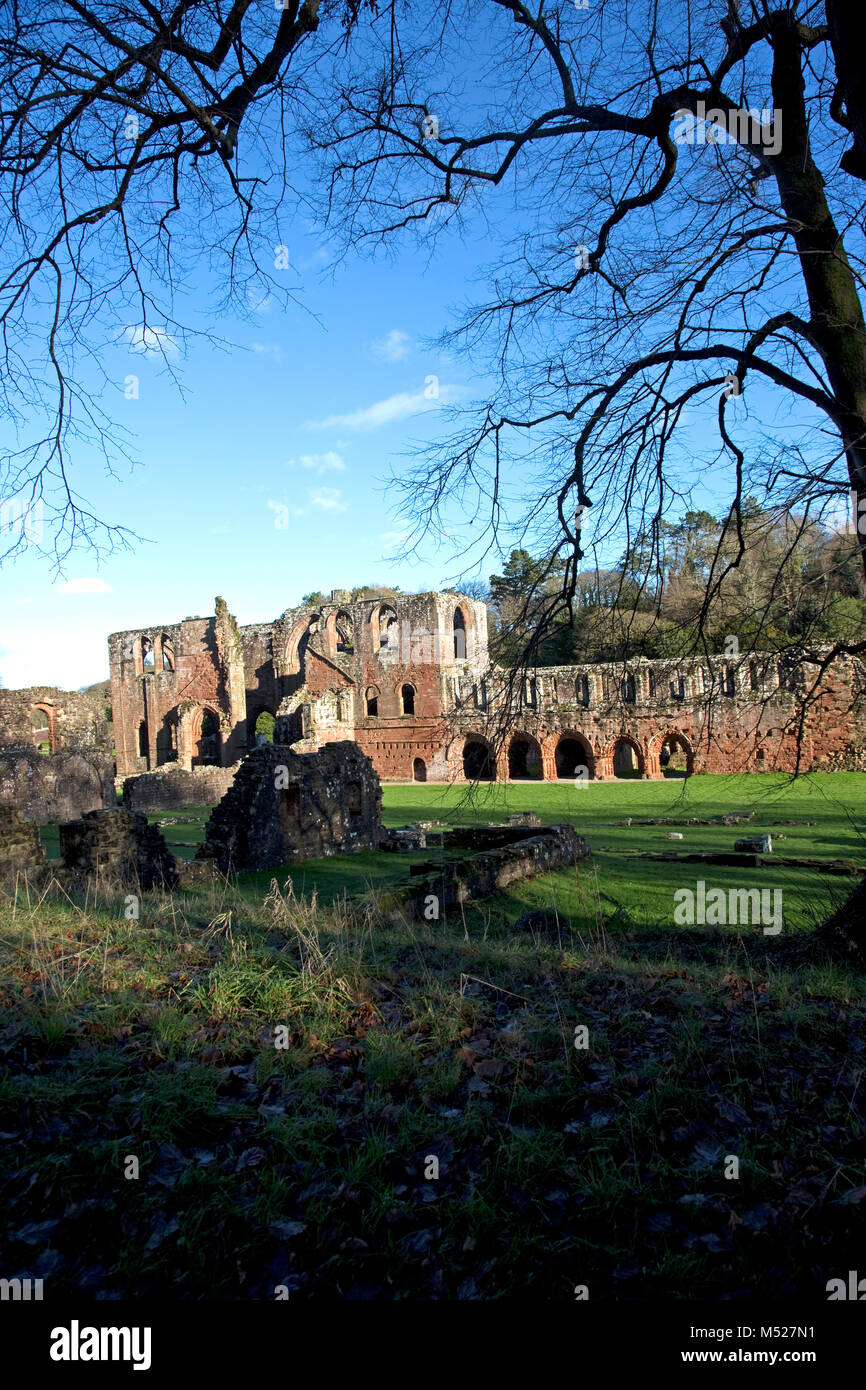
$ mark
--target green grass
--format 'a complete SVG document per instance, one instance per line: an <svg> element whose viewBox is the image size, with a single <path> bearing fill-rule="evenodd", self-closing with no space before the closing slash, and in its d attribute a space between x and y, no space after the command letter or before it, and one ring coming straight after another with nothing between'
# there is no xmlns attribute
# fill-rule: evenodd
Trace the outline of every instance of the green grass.
<svg viewBox="0 0 866 1390"><path fill-rule="evenodd" d="M385 822L481 823L531 808L546 822L571 821L594 849L578 869L525 882L439 922L410 922L378 900L423 855L363 854L334 857L177 894L144 894L140 921L125 920L122 896L0 898L0 1130L3 1134L0 1266L45 1276L54 1295L269 1299L286 1283L293 1298L524 1298L572 1302L575 1283L589 1283L592 1299L825 1297L824 1282L850 1269L863 1222L856 1192L866 1185L865 973L829 954L809 928L855 881L777 867L751 871L639 859L638 850L728 849L739 834L772 828L777 853L862 862L866 776L840 773L797 781L767 776L570 785L511 785L468 804L463 787L385 786ZM786 931L776 938L751 927L672 929L672 891L700 877L710 884L783 886ZM620 826L626 816L700 816L755 809L755 819L740 827L680 826L684 841L668 842L668 827ZM515 922L530 907L557 908L561 930L526 931ZM194 824L165 827L192 852L207 809ZM740 1158L739 1180L723 1177L727 1154ZM140 1179L123 1178L128 1155L139 1158ZM576 1026L588 1028L588 1048L574 1047ZM439 1178L424 1178L431 1155L439 1160Z"/></svg>

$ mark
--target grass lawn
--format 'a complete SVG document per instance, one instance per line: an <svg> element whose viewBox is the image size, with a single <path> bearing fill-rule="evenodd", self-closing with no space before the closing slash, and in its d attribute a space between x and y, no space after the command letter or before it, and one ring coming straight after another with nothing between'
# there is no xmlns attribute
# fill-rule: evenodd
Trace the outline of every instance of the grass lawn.
<svg viewBox="0 0 866 1390"><path fill-rule="evenodd" d="M671 928L672 887L744 872L637 859L635 849L730 848L737 827L681 826L683 842L668 842L668 827L619 826L624 817L757 811L744 831L773 828L776 852L863 861L864 776L839 774L795 783L767 776L571 786L510 785L480 805L461 804L463 788L386 786L386 822L441 818L461 824L534 808L545 821L571 820L593 845L593 859L574 871L528 882L442 922L409 923L357 890L393 882L406 868L402 855L351 855L184 894L145 894L139 921L124 917L124 898L0 900L0 1105L3 1274L44 1277L49 1294L272 1300L282 1285L293 1298L574 1300L574 1285L587 1284L592 1299L826 1298L825 1282L862 1264L862 1198L866 1189L864 972L829 955L805 928L823 900L844 895L856 880L779 869L750 871L760 884L784 885L786 931L772 938L755 928ZM560 929L515 927L527 906L557 906Z"/></svg>

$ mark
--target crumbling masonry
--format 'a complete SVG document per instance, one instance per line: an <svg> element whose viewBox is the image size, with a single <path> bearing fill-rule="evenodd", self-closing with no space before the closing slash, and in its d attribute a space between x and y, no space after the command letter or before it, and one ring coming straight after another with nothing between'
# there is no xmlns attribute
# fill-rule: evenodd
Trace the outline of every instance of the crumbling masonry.
<svg viewBox="0 0 866 1390"><path fill-rule="evenodd" d="M233 766L262 739L262 715L279 717L283 740L299 754L348 740L358 745L383 780L444 782L479 778L604 779L626 774L658 779L671 759L687 772L794 771L810 769L865 766L862 734L863 668L851 658L837 659L825 674L818 695L807 703L800 733L796 719L817 668L768 655L545 668L520 683L507 739L501 745L491 734L506 674L489 665L486 605L453 592L350 601L346 591L335 590L326 604L288 608L276 621L239 627L220 598L214 616L113 634L109 642L118 777ZM196 777L179 789L172 805L196 796Z"/></svg>

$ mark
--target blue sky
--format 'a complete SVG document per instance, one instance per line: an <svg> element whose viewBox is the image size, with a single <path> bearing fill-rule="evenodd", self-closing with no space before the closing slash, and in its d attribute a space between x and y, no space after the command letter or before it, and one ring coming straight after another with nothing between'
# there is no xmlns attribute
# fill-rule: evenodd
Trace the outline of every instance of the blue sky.
<svg viewBox="0 0 866 1390"><path fill-rule="evenodd" d="M77 486L102 518L130 527L145 538L134 550L98 560L87 550L73 555L59 577L33 548L3 570L4 621L0 654L0 677L7 688L46 683L72 689L107 676L106 636L112 631L213 612L214 595L222 594L241 623L271 619L311 590L387 581L409 590L436 586L456 573L452 561L431 544L414 562L394 563L402 532L384 481L406 450L442 429L442 405L474 395L467 365L424 345L446 324L449 306L461 300L483 250L447 232L432 258L409 252L388 260L352 259L330 274L331 249L300 223L289 246L288 280L300 302L285 309L276 299L256 304L249 320L199 321L229 341L225 351L201 339L167 351L183 386L182 396L151 342L138 336L107 353L116 399L104 398L112 416L131 430L140 466L110 478L101 460L81 447L73 450ZM131 374L138 378L138 398L126 399L124 384Z"/></svg>
<svg viewBox="0 0 866 1390"><path fill-rule="evenodd" d="M0 679L7 688L49 683L70 689L106 678L108 633L212 613L216 594L222 595L241 623L270 620L311 590L388 581L410 591L454 582L461 568L450 546L429 541L412 561L395 561L402 529L385 482L392 468L406 467L411 450L448 430L442 408L484 395L484 384L464 358L446 358L430 342L454 321L451 310L483 296L478 275L534 215L517 179L513 189L486 190L464 231L441 227L433 249L395 243L376 261L349 252L331 274L334 247L299 215L283 230L289 266L277 271L296 298L286 308L278 298L256 300L246 317L202 318L218 282L208 266L208 225L195 226L198 263L179 292L175 311L180 321L218 332L226 342L222 349L199 337L177 348L154 316L146 339L131 313L127 335L106 344L99 358L112 383L102 402L109 415L129 429L140 466L107 477L102 460L81 444L70 451L75 487L101 519L130 528L143 538L133 549L100 558L80 549L58 576L34 546L0 572L4 618L0 641ZM681 442L692 505L719 511L730 501L724 467L708 469L718 448L714 403L710 400ZM468 121L479 89L464 75L462 92L443 98L443 114L454 102ZM532 494L532 472L513 465L505 481L512 500ZM481 525L453 504L448 516L448 541ZM570 209L541 207L554 241ZM794 435L800 419L787 401L773 403ZM155 347L161 342L178 374L182 393ZM752 386L739 412L748 418L750 399L760 409L761 393ZM501 566L495 554L480 569L484 578ZM574 237L562 245L565 261L572 257ZM581 11L568 9L569 22L580 23ZM133 377L136 385L128 400L123 388ZM506 551L518 537L502 537Z"/></svg>

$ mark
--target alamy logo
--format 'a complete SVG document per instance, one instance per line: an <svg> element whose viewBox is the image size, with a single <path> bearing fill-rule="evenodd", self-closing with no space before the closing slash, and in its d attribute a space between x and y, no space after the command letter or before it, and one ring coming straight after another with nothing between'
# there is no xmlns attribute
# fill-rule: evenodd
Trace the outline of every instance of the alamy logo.
<svg viewBox="0 0 866 1390"><path fill-rule="evenodd" d="M55 1327L51 1333L50 1358L56 1361L132 1361L134 1370L148 1370L151 1365L151 1329L147 1327L80 1327L78 1320L73 1319L69 1327Z"/></svg>
<svg viewBox="0 0 866 1390"><path fill-rule="evenodd" d="M765 155L776 155L780 152L782 139L782 122L781 111L774 109L706 109L705 101L699 100L694 113L686 109L679 109L674 114L673 138L676 144L737 144L753 147L757 145Z"/></svg>
<svg viewBox="0 0 866 1390"><path fill-rule="evenodd" d="M866 1301L866 1278L858 1278L857 1271L852 1270L848 1272L847 1284L843 1278L839 1277L828 1280L825 1287L828 1294L828 1301Z"/></svg>
<svg viewBox="0 0 866 1390"><path fill-rule="evenodd" d="M764 935L778 935L783 926L782 907L782 890L765 888L733 889L712 888L707 890L705 881L699 879L694 890L685 888L674 891L674 924L682 925L762 925Z"/></svg>
<svg viewBox="0 0 866 1390"><path fill-rule="evenodd" d="M0 1279L0 1300L5 1301L43 1301L43 1280L26 1278Z"/></svg>

